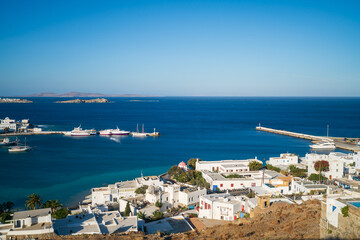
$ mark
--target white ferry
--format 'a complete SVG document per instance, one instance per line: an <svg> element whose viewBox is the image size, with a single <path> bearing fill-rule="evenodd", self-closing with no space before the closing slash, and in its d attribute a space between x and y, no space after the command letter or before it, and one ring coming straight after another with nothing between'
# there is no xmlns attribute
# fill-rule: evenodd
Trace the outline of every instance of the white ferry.
<svg viewBox="0 0 360 240"><path fill-rule="evenodd" d="M332 150L336 148L334 143L333 142L324 140L325 141L322 141L318 143L317 143L309 146L313 149L320 150Z"/></svg>
<svg viewBox="0 0 360 240"><path fill-rule="evenodd" d="M81 128L81 124L80 126L71 131L70 136L89 136L91 135L89 131L90 130L84 130Z"/></svg>
<svg viewBox="0 0 360 240"><path fill-rule="evenodd" d="M112 129L111 132L112 135L129 135L130 133L130 131L121 130L117 127L116 129Z"/></svg>
<svg viewBox="0 0 360 240"><path fill-rule="evenodd" d="M107 130L102 130L100 131L100 135L112 135L112 129L105 129Z"/></svg>

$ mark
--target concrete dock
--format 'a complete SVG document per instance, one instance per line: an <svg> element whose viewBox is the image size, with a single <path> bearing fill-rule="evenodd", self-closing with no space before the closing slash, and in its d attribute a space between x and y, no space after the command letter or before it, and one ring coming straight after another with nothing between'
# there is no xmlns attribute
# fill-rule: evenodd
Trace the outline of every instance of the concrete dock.
<svg viewBox="0 0 360 240"><path fill-rule="evenodd" d="M4 133L0 134L0 136L9 136L7 137L16 136L23 136L40 135L44 135L61 134L65 134L65 131L41 131L39 132L24 132L8 133Z"/></svg>
<svg viewBox="0 0 360 240"><path fill-rule="evenodd" d="M258 125L255 129L259 131L262 131L277 134L293 137L304 139L305 139L316 142L320 141L324 139L330 139L334 140L335 146L337 148L355 152L360 152L360 146L355 145L357 144L358 138L357 138L334 137L316 136L312 135L299 133L282 130L275 129L259 126ZM350 140L354 140L355 144L353 143L348 142L344 139Z"/></svg>

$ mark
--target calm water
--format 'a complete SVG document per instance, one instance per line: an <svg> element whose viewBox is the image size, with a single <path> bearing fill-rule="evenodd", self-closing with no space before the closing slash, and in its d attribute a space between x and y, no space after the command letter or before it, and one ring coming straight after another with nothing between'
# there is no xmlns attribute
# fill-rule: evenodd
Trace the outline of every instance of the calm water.
<svg viewBox="0 0 360 240"><path fill-rule="evenodd" d="M51 98L34 98L35 104L0 104L0 119L8 116L17 120L27 118L34 124L43 125L45 130L70 130L81 124L84 129L93 128L97 129L114 128L118 125L122 129L136 131L136 123L145 124L145 130L150 132L155 127L163 135L158 138L148 137L144 139L125 137L112 138L99 136L85 137L69 137L57 135L47 136L27 136L27 143L35 148L32 152L9 154L6 148L0 148L0 201L14 201L18 207L23 207L26 195L34 192L41 194L44 199L59 199L66 204L74 204L85 194L89 193L90 188L140 176L141 171L145 174L159 174L165 172L170 166L197 156L204 160L243 159L257 157L261 159L277 156L283 152L293 152L302 156L309 151L309 141L255 131L254 128L260 121L263 126L317 135L326 135L326 125L330 123L330 135L335 136L360 137L360 98L204 98L152 98L153 102L140 101L134 102L124 98L113 98L111 104L55 104Z"/></svg>

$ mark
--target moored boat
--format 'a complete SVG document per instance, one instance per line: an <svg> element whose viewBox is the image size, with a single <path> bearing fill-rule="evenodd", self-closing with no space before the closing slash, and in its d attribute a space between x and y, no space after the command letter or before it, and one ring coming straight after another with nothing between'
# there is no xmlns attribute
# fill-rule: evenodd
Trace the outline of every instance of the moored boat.
<svg viewBox="0 0 360 240"><path fill-rule="evenodd" d="M130 131L121 130L117 127L116 129L112 129L111 132L112 135L129 135L130 133Z"/></svg>
<svg viewBox="0 0 360 240"><path fill-rule="evenodd" d="M10 139L8 138L3 138L5 139L0 139L0 146L9 146L13 145L17 143L17 139L16 141L10 141Z"/></svg>
<svg viewBox="0 0 360 240"><path fill-rule="evenodd" d="M138 123L137 126L137 130L136 132L132 132L131 135L134 137L146 137L147 135L148 134L144 132L144 123L142 126L142 132L139 132Z"/></svg>
<svg viewBox="0 0 360 240"><path fill-rule="evenodd" d="M8 150L10 152L21 152L30 151L32 148L31 147L26 145L26 137L25 140L25 145L19 145L18 140L17 142L17 146L10 147Z"/></svg>
<svg viewBox="0 0 360 240"><path fill-rule="evenodd" d="M81 124L80 126L71 131L70 135L73 136L89 136L91 135L89 131L90 130L84 130L81 128Z"/></svg>
<svg viewBox="0 0 360 240"><path fill-rule="evenodd" d="M317 143L309 146L313 149L318 150L331 150L336 148L334 143L333 142L324 140L325 141L322 141L318 143Z"/></svg>
<svg viewBox="0 0 360 240"><path fill-rule="evenodd" d="M102 130L98 133L100 133L100 135L112 135L112 130L110 129L104 129L106 130Z"/></svg>

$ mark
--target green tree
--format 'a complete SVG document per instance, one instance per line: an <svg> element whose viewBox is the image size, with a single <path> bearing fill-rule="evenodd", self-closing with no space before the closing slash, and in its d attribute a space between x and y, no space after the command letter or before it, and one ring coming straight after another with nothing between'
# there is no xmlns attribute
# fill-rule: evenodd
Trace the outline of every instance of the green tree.
<svg viewBox="0 0 360 240"><path fill-rule="evenodd" d="M163 218L164 215L161 211L157 210L158 211L154 211L153 214L153 220L157 220Z"/></svg>
<svg viewBox="0 0 360 240"><path fill-rule="evenodd" d="M146 218L146 214L140 211L137 213L138 218L145 220Z"/></svg>
<svg viewBox="0 0 360 240"><path fill-rule="evenodd" d="M323 181L328 179L324 176L319 174L311 174L308 178L309 180L314 181L320 181L318 180Z"/></svg>
<svg viewBox="0 0 360 240"><path fill-rule="evenodd" d="M249 162L249 165L250 171L256 171L261 169L262 167L262 163L261 163L257 161L253 161Z"/></svg>
<svg viewBox="0 0 360 240"><path fill-rule="evenodd" d="M34 193L28 196L27 197L26 204L25 204L27 208L35 210L37 207L41 207L42 205L42 200L39 194L36 194Z"/></svg>
<svg viewBox="0 0 360 240"><path fill-rule="evenodd" d="M53 213L57 210L56 209L63 206L59 200L49 200L45 202L43 206L45 208L51 208L52 213Z"/></svg>
<svg viewBox="0 0 360 240"><path fill-rule="evenodd" d="M194 171L196 169L196 165L197 159L193 158L192 158L188 160L187 165L190 166Z"/></svg>
<svg viewBox="0 0 360 240"><path fill-rule="evenodd" d="M55 211L52 215L54 218L58 219L62 219L67 217L71 212L70 210L64 207L61 207L61 208Z"/></svg>
<svg viewBox="0 0 360 240"><path fill-rule="evenodd" d="M297 168L296 166L292 165L290 165L289 170L290 170L290 174L296 177L306 177L307 173L306 175L306 169Z"/></svg>
<svg viewBox="0 0 360 240"><path fill-rule="evenodd" d="M144 185L140 187L135 190L135 193L138 194L145 194L146 193L146 189L149 187L146 185Z"/></svg>
<svg viewBox="0 0 360 240"><path fill-rule="evenodd" d="M125 216L130 216L131 211L129 202L127 202L127 204L125 208L124 215Z"/></svg>
<svg viewBox="0 0 360 240"><path fill-rule="evenodd" d="M272 165L268 164L266 165L266 169L278 172L282 171L281 170L281 169Z"/></svg>
<svg viewBox="0 0 360 240"><path fill-rule="evenodd" d="M342 208L341 211L343 215L343 217L348 217L349 215L349 206L346 206Z"/></svg>
<svg viewBox="0 0 360 240"><path fill-rule="evenodd" d="M155 206L159 208L161 208L163 205L164 204L159 201L156 201Z"/></svg>

